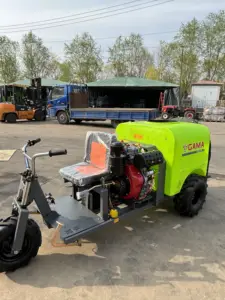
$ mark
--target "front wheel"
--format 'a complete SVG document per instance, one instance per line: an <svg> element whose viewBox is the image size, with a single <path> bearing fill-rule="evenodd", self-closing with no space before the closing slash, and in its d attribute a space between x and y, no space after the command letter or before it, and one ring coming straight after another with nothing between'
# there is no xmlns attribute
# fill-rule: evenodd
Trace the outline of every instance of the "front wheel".
<svg viewBox="0 0 225 300"><path fill-rule="evenodd" d="M66 112L64 111L60 111L57 115L57 119L60 124L67 124L69 123L69 119Z"/></svg>
<svg viewBox="0 0 225 300"><path fill-rule="evenodd" d="M28 219L26 231L25 233L23 245L21 251L17 254L12 253L11 251L15 233L16 228L17 220L16 218L11 218L8 220L6 220L0 223L0 272L8 272L13 271L27 265L33 257L35 257L37 254L42 242L41 232L39 227L37 223L32 219Z"/></svg>
<svg viewBox="0 0 225 300"><path fill-rule="evenodd" d="M40 110L39 110L35 112L34 117L35 121L40 121L38 122L42 121L45 121L46 119L45 112Z"/></svg>
<svg viewBox="0 0 225 300"><path fill-rule="evenodd" d="M17 119L17 117L15 113L10 113L6 115L5 120L7 123L16 123Z"/></svg>
<svg viewBox="0 0 225 300"><path fill-rule="evenodd" d="M161 116L163 120L166 120L170 118L170 116L168 112L164 112L164 114L163 112Z"/></svg>

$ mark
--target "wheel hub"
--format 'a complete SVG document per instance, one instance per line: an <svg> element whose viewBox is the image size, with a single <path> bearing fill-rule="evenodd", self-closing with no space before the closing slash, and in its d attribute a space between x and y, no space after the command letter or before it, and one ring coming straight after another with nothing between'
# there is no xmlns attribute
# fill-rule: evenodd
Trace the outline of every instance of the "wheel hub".
<svg viewBox="0 0 225 300"><path fill-rule="evenodd" d="M10 258L14 256L14 255L11 250L12 248L12 238L8 238L7 240L3 242L1 249L2 256L3 254L6 257Z"/></svg>
<svg viewBox="0 0 225 300"><path fill-rule="evenodd" d="M29 242L28 242L26 238L24 238L24 242L22 248L22 250L18 252L17 251L15 252L12 251L13 240L13 236L9 236L6 240L4 240L0 246L0 256L2 260L8 261L12 261L16 259L20 256L25 254L29 249L30 245L31 246Z"/></svg>
<svg viewBox="0 0 225 300"><path fill-rule="evenodd" d="M60 120L63 121L65 120L65 118L63 114L60 114Z"/></svg>

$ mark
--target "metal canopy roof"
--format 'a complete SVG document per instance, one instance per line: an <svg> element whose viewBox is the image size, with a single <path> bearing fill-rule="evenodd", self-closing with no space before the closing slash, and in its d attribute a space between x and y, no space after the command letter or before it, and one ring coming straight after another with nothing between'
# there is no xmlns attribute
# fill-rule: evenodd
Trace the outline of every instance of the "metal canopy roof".
<svg viewBox="0 0 225 300"><path fill-rule="evenodd" d="M143 78L133 77L114 77L116 78L101 80L97 81L88 83L87 86L91 88L92 87L131 87L135 88L135 87L139 88L143 87L148 88L173 88L178 87L178 85L171 83L161 81L151 80Z"/></svg>
<svg viewBox="0 0 225 300"><path fill-rule="evenodd" d="M59 85L64 85L69 84L69 83L58 80L50 79L46 78L42 78L41 80L42 84L42 86L49 87ZM30 86L31 81L29 80L31 79L26 79L22 80L19 80L15 82L7 84L7 85L11 85L21 87L25 87Z"/></svg>
<svg viewBox="0 0 225 300"><path fill-rule="evenodd" d="M219 82L207 80L202 80L194 83L192 83L192 86L197 85L206 85L204 86L208 85L212 85L210 86L214 85L218 86L224 84Z"/></svg>

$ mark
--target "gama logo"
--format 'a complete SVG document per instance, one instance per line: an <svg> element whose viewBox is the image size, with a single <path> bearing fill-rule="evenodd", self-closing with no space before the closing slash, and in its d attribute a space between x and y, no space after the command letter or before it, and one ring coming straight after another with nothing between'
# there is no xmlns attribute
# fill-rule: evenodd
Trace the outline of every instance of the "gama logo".
<svg viewBox="0 0 225 300"><path fill-rule="evenodd" d="M184 152L183 156L185 155L192 154L200 152L203 152L204 150L204 142L202 141L198 142L196 142L188 144L183 145L183 148Z"/></svg>
<svg viewBox="0 0 225 300"><path fill-rule="evenodd" d="M185 144L183 147L185 152L188 151L192 151L192 150L204 148L204 143L203 141L201 142L197 142L189 144Z"/></svg>

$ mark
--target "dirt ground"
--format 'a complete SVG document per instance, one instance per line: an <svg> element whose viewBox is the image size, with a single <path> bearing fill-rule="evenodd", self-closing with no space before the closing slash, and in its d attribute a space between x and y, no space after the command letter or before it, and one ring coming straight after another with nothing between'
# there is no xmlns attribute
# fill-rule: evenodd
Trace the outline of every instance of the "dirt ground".
<svg viewBox="0 0 225 300"><path fill-rule="evenodd" d="M0 300L61 299L69 300L76 299L115 299L119 300L126 299L144 300L155 299L165 300L174 299L184 300L197 299L225 299L225 189L225 124L213 123L207 123L212 133L212 159L210 169L212 177L209 181L209 187L207 201L204 208L198 216L192 219L181 218L175 214L171 203L167 203L162 207L155 210L148 210L141 213L133 219L129 218L89 235L84 242L82 247L74 246L59 248L53 248L50 243L50 238L53 232L46 229L39 216L35 217L43 230L43 243L38 255L29 266L8 274L0 274ZM58 174L59 168L82 160L85 136L88 130L95 130L113 132L114 130L107 125L89 124L61 126L55 122L33 123L22 122L17 124L0 124L0 150L17 150L10 160L6 162L0 162L1 169L0 176L0 205L1 217L7 216L11 206L12 198L16 192L18 186L19 174L24 168L24 164L20 149L26 140L41 137L43 141L31 149L31 153L47 151L52 148L67 148L69 155L57 157L38 159L37 167L44 190L57 196L71 193L71 188L65 185Z"/></svg>

